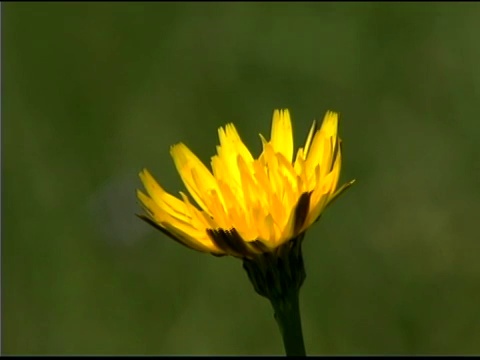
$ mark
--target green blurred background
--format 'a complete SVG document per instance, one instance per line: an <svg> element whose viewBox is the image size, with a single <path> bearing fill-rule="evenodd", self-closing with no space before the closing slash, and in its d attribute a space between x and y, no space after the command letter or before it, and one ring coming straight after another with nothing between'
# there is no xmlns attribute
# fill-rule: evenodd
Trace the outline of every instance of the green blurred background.
<svg viewBox="0 0 480 360"><path fill-rule="evenodd" d="M313 118L321 119L328 108L341 112L340 129L344 144L343 182L356 177L358 183L336 202L308 234L304 246L307 277L300 297L306 346L308 354L480 354L480 240L478 235L479 185L480 24L479 3L275 3L138 3L2 3L2 140L3 144L2 173L2 348L4 354L283 354L283 348L269 302L255 293L238 259L217 258L183 248L136 218L135 189L141 185L136 173L146 166L173 194L184 189L169 154L169 146L182 140L207 163L215 152L218 127L233 121L245 141L257 155L260 149L259 133L268 134L273 108L290 108L293 117L296 145L304 139Z"/></svg>

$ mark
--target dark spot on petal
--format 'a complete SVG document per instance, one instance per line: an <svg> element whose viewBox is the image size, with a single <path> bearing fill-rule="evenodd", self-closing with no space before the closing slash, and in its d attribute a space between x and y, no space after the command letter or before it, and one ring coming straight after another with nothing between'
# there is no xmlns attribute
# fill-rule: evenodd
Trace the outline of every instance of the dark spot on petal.
<svg viewBox="0 0 480 360"><path fill-rule="evenodd" d="M303 193L300 197L295 209L294 228L294 234L296 234L300 231L304 224L306 220L309 211L310 203L311 192L307 192L309 193Z"/></svg>
<svg viewBox="0 0 480 360"><path fill-rule="evenodd" d="M244 257L248 256L251 252L248 248L246 243L241 237L235 229L228 230L220 229L208 229L207 232L210 237L215 244L222 250L234 256L240 257Z"/></svg>
<svg viewBox="0 0 480 360"><path fill-rule="evenodd" d="M258 240L254 240L256 241L249 242L249 245L258 252L261 253L265 253L270 251L270 249L262 242Z"/></svg>

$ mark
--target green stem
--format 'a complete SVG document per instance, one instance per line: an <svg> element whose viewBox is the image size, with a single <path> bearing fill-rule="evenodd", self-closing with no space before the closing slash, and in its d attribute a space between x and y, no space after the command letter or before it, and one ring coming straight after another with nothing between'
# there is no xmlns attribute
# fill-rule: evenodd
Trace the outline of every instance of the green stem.
<svg viewBox="0 0 480 360"><path fill-rule="evenodd" d="M272 305L274 309L276 320L281 332L285 350L287 356L306 356L306 352L304 342L302 330L299 303L299 291L291 291L285 298L281 299L271 300Z"/></svg>
<svg viewBox="0 0 480 360"><path fill-rule="evenodd" d="M300 289L306 277L301 248L301 243L304 235L303 233L280 246L273 252L267 252L248 258L243 258L243 266L256 292L270 301L274 310L276 320L283 339L284 346L287 356L306 356L306 352L303 338L299 305L299 295Z"/></svg>

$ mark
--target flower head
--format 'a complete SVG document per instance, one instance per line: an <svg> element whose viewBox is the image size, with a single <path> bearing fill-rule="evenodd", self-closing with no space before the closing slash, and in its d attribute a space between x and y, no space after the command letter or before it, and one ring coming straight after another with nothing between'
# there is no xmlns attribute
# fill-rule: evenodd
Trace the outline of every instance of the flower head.
<svg viewBox="0 0 480 360"><path fill-rule="evenodd" d="M242 141L234 125L228 124L218 130L220 143L217 147L217 154L211 158L211 172L185 144L181 143L172 146L171 153L178 171L196 207L185 193L180 192L180 198L174 197L163 189L146 169L139 174L146 189L147 195L138 189L137 195L146 212L141 218L182 244L193 249L218 255L230 255L242 258L250 258L260 254L273 251L282 245L304 233L320 216L329 203L353 183L349 182L337 189L341 167L341 141L337 134L338 116L335 112L327 112L320 128L314 120L304 145L294 154L292 127L289 110L274 110L269 142L260 134L263 149L258 158L254 157Z"/></svg>

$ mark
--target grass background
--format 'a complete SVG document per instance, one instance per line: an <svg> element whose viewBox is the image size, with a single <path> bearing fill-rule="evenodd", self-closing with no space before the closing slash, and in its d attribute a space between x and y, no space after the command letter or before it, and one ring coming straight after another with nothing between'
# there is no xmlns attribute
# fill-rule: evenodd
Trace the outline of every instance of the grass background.
<svg viewBox="0 0 480 360"><path fill-rule="evenodd" d="M207 163L215 150L218 127L234 121L244 140L256 154L260 149L259 133L268 134L273 108L290 108L293 118L296 144L303 140L313 118L321 119L328 108L340 112L340 132L344 142L343 182L356 177L357 183L329 210L308 234L304 246L307 277L300 297L306 346L308 354L471 354L480 352L480 243L478 234L479 174L480 32L478 3L183 3L6 3L2 4L2 350L4 354L283 354L283 347L269 303L254 292L238 259L213 257L184 249L134 217L139 208L134 197L139 169L147 166L171 193L184 189L169 154L169 145L182 140Z"/></svg>

